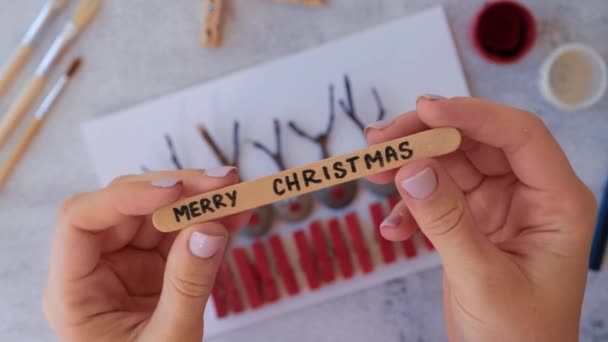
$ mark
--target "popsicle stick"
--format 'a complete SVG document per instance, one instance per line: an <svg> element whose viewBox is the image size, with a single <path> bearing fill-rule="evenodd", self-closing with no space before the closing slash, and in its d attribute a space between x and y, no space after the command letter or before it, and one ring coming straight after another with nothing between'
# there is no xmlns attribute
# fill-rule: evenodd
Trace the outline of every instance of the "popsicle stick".
<svg viewBox="0 0 608 342"><path fill-rule="evenodd" d="M30 45L21 45L16 52L12 55L10 59L5 66L0 74L0 99L8 90L14 82L17 77L27 63L31 57L33 49Z"/></svg>
<svg viewBox="0 0 608 342"><path fill-rule="evenodd" d="M31 108L43 89L46 81L44 77L37 76L32 79L23 92L0 122L0 150L5 145L9 138Z"/></svg>
<svg viewBox="0 0 608 342"><path fill-rule="evenodd" d="M41 127L43 123L43 119L33 119L26 131L17 144L15 148L8 158L4 164L0 169L0 190L4 187L9 179L20 160L26 152L29 147L36 136Z"/></svg>
<svg viewBox="0 0 608 342"><path fill-rule="evenodd" d="M212 48L218 48L221 44L221 30L223 15L224 0L204 0L205 16L206 17L203 30L201 37L201 43L206 46Z"/></svg>
<svg viewBox="0 0 608 342"><path fill-rule="evenodd" d="M320 190L324 188L351 181L376 173L400 167L413 160L447 154L459 148L461 138L460 133L455 128L437 128L372 146L350 153L326 159L300 167L293 168L271 175L237 184L221 189L184 199L156 211L153 215L154 226L160 231L167 232L178 230L193 224L212 220L268 204Z"/></svg>

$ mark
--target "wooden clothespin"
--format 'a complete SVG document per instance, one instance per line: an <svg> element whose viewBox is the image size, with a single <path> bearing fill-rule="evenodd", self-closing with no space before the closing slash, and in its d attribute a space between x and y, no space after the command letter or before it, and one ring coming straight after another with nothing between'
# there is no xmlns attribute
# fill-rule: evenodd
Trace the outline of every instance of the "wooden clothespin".
<svg viewBox="0 0 608 342"><path fill-rule="evenodd" d="M217 48L221 45L222 37L221 33L222 27L224 3L224 0L204 0L205 21L202 34L201 35L201 43L206 46L212 48Z"/></svg>

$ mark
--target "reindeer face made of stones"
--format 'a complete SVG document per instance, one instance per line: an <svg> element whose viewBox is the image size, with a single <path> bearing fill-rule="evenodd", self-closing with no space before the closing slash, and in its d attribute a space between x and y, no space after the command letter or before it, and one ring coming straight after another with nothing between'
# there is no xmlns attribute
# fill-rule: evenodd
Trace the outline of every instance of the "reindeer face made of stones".
<svg viewBox="0 0 608 342"><path fill-rule="evenodd" d="M252 214L250 220L246 226L242 227L238 232L242 235L255 238L266 234L271 228L274 215L273 207L270 205L266 205L252 210ZM210 147L222 165L238 167L239 161L240 142L239 139L239 123L234 121L233 130L233 160L228 159L226 155L219 147L202 124L197 127L202 138Z"/></svg>
<svg viewBox="0 0 608 342"><path fill-rule="evenodd" d="M309 216L313 209L313 197L309 194L303 195L277 202L273 204L273 208L276 215L281 219L288 222L298 222ZM281 127L279 122L276 118L273 122L274 128L276 151L272 152L268 147L256 141L251 141L254 147L262 151L270 157L276 164L280 171L286 170L287 168L283 158L281 138Z"/></svg>
<svg viewBox="0 0 608 342"><path fill-rule="evenodd" d="M358 187L357 182L353 181L333 186L314 192L313 196L324 205L333 209L338 209L346 207L352 203L357 193ZM335 112L334 89L332 84L329 88L329 121L326 130L315 136L309 134L302 129L292 121L287 124L296 134L316 144L320 147L322 160L330 157L328 145L329 143L329 138L333 128L335 120Z"/></svg>

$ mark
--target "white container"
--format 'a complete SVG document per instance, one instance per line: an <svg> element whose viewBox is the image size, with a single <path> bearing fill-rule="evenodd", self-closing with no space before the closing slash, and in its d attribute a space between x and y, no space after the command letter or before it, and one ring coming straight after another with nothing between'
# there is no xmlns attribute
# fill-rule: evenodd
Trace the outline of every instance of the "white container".
<svg viewBox="0 0 608 342"><path fill-rule="evenodd" d="M543 95L550 103L563 110L573 111L590 107L599 101L606 91L608 77L606 64L600 55L593 49L588 46L578 43L570 43L561 46L554 50L543 63L540 72L540 90Z"/></svg>

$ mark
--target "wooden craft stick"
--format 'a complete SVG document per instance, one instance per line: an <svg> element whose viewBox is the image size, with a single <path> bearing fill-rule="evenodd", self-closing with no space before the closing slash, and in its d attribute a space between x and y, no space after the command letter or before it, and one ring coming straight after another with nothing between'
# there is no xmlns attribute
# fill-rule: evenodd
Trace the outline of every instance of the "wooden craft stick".
<svg viewBox="0 0 608 342"><path fill-rule="evenodd" d="M221 44L221 33L223 14L224 0L204 0L205 18L204 28L201 37L201 43L206 46L212 48L218 48Z"/></svg>
<svg viewBox="0 0 608 342"><path fill-rule="evenodd" d="M274 1L281 2L296 4L301 4L311 6L321 6L326 4L326 0L276 0Z"/></svg>
<svg viewBox="0 0 608 342"><path fill-rule="evenodd" d="M153 224L159 231L168 232L179 230L196 223L204 222L319 190L324 188L351 181L377 173L400 167L413 160L422 158L435 157L453 152L459 147L461 139L460 133L455 128L437 128L389 141L346 154L329 158L260 178L184 199L156 211L153 215Z"/></svg>

